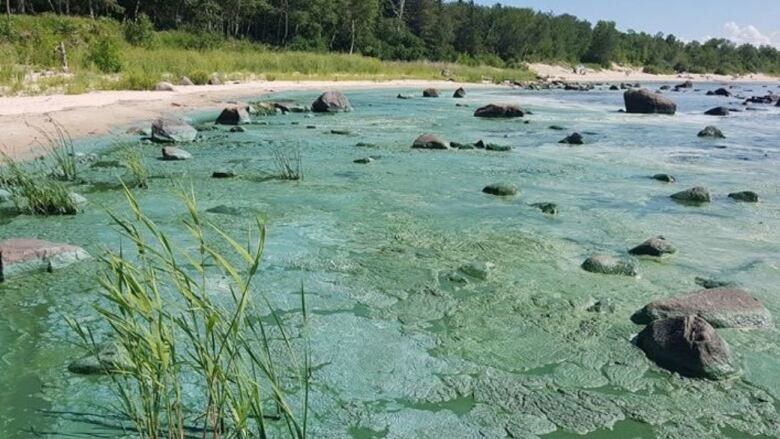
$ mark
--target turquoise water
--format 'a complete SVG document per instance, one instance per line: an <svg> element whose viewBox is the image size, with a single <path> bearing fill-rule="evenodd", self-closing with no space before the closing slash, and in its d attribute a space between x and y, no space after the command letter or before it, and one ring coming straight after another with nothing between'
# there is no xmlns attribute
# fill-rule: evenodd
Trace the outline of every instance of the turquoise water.
<svg viewBox="0 0 780 439"><path fill-rule="evenodd" d="M399 100L394 96L411 90L372 90L347 92L356 111L333 116L290 115L265 117L242 134L224 130L202 132L202 141L182 146L195 157L187 162L158 162L159 147L145 144L143 151L153 179L149 190L136 192L144 209L177 239L185 239L179 224L187 213L173 192L177 184L192 185L202 210L227 205L233 214L204 214L238 236L250 228L256 212L267 218L269 233L263 275L257 286L292 321L300 317L298 290L303 282L311 312L311 353L314 366L311 437L398 438L490 437L549 438L719 438L780 437L778 331L722 331L745 374L741 380L722 383L685 379L656 368L629 341L640 329L628 317L648 301L696 290L695 277L734 281L761 300L775 316L780 312L780 110L746 111L722 119L700 115L705 109L735 101L696 93L670 93L681 109L675 117L621 114L621 92L532 92L499 88L471 90L460 108L452 98ZM94 322L98 263L93 261L51 274L41 274L0 284L0 437L83 436L114 431L104 409L113 400L105 379L77 377L66 372L67 363L80 356L63 314ZM83 172L88 183L76 188L91 201L84 214L66 218L17 217L6 207L0 219L0 238L31 236L81 245L95 256L121 243L104 209L122 210L125 202L115 183L125 170L101 165ZM586 274L578 265L594 251L624 256L628 248L661 233L680 250L664 261L638 260L639 279ZM410 150L413 139L428 131L457 142L485 141L514 147L511 152ZM273 147L300 148L306 179L297 183L265 179L273 169L271 151ZM516 102L534 113L523 120L479 120L472 116L475 107L492 102ZM711 189L713 203L699 208L676 205L667 196L698 184ZM515 183L521 195L503 200L480 193L483 186L496 182ZM486 280L452 275L461 267L476 262L495 265ZM118 158L111 140L105 139L79 147L100 152L103 165ZM754 189L763 200L755 205L734 203L727 193ZM727 140L698 139L696 133L710 123L722 128ZM574 130L583 133L588 144L574 148L556 143ZM310 103L317 93L289 93L266 97ZM551 218L530 205L539 202L558 203L560 214ZM239 178L213 181L212 170L234 168ZM661 184L648 177L661 171L678 177L677 184ZM596 301L611 302L614 312L594 313L587 310ZM376 159L370 166L351 163L367 155ZM215 113L189 115L195 121L216 118ZM762 86L751 86L755 95L767 92ZM331 135L333 129L351 131L349 135Z"/></svg>

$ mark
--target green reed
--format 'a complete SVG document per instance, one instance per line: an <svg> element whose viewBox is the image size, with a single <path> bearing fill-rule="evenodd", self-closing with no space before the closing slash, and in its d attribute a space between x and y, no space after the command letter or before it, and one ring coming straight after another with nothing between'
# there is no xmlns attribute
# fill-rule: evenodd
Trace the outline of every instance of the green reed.
<svg viewBox="0 0 780 439"><path fill-rule="evenodd" d="M109 305L96 305L97 312L110 329L111 336L124 352L122 365L109 373L120 411L130 420L142 439L199 437L204 438L266 438L281 430L292 439L306 438L310 365L308 353L300 360L293 345L294 341L265 296L254 294L252 285L260 271L266 233L263 223L257 219L250 241L254 244L245 247L215 225L202 219L193 194L181 194L189 214L181 225L193 241L185 247L178 247L140 207L134 195L124 187L131 219L108 213L124 237L132 243L136 256L132 258L123 251L109 253L104 259L106 270L101 276L102 295ZM227 305L221 303L209 280L212 275L226 276L230 284ZM69 323L95 355L100 353L92 331L70 318ZM302 413L296 413L288 403L291 386L302 390ZM305 335L306 317L305 296L301 290L303 317L301 333ZM185 398L183 387L196 383L197 393ZM272 317L273 325L265 323L258 316L264 310Z"/></svg>

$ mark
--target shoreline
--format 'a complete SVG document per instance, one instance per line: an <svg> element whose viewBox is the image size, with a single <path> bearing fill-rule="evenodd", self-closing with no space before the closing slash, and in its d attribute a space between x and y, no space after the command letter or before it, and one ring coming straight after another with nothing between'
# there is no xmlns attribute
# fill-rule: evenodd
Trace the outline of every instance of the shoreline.
<svg viewBox="0 0 780 439"><path fill-rule="evenodd" d="M713 74L694 74L690 73L680 74L650 74L643 71L617 65L610 69L597 70L585 69L585 74L575 73L572 67L539 63L528 64L528 68L539 77L545 77L549 80L559 80L572 82L589 83L600 82L609 83L632 82L680 82L688 80L696 82L717 83L757 83L780 82L780 77L759 73L742 76L721 75Z"/></svg>
<svg viewBox="0 0 780 439"><path fill-rule="evenodd" d="M37 157L47 152L41 144L46 142L36 128L48 129L49 121L53 119L63 126L74 140L116 133L116 128L136 124L149 125L155 119L195 111L218 110L233 101L248 98L257 98L274 92L306 91L351 90L370 88L407 88L421 90L430 87L445 89L454 89L462 85L469 87L495 87L499 85L475 83L464 84L442 80L401 80L375 81L258 81L210 86L175 86L175 91L100 91L77 95L57 95L10 97L0 97L0 130L3 134L0 144L0 151L13 159L25 160Z"/></svg>
<svg viewBox="0 0 780 439"><path fill-rule="evenodd" d="M193 111L218 110L233 101L249 98L257 98L274 92L345 90L373 88L407 88L421 91L426 88L454 89L462 85L468 87L502 87L502 84L474 83L462 83L444 80L402 80L303 81L253 81L220 85L176 86L174 91L97 91L79 95L56 95L0 97L0 130L3 134L0 144L0 152L18 160L27 160L46 154L45 141L37 128L48 129L49 122L53 119L63 126L72 138L78 139L115 134L117 128L140 124L147 125L159 117L179 115ZM649 82L658 83L673 83L687 80L710 83L780 83L780 78L761 74L738 78L715 75L657 75L618 69L589 71L583 76L566 67L543 64L530 64L529 68L540 77L570 82L591 83Z"/></svg>

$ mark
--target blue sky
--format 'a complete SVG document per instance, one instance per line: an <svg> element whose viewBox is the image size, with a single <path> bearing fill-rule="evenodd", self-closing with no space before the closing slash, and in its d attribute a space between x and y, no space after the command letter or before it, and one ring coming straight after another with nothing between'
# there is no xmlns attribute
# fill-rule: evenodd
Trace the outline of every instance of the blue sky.
<svg viewBox="0 0 780 439"><path fill-rule="evenodd" d="M639 31L672 33L685 40L701 40L711 37L726 37L739 43L768 44L780 47L780 0L583 0L503 0L500 4L525 7L558 13L569 13L588 20L594 23L600 19L614 20L621 30L633 29ZM488 5L499 3L494 0L476 0L477 3Z"/></svg>

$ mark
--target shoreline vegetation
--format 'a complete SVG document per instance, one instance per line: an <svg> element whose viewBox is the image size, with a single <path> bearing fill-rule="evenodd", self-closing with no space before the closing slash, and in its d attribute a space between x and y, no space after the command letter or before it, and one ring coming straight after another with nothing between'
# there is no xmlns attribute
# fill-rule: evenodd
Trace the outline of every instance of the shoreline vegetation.
<svg viewBox="0 0 780 439"><path fill-rule="evenodd" d="M770 77L780 73L780 51L770 47L738 46L726 40L684 43L671 36L618 31L612 22L598 22L595 26L569 15L555 16L512 7L482 7L460 1L432 6L422 0L388 3L406 5L405 18L396 16L405 12L370 7L376 0L360 2L367 9L350 22L349 44L345 46L338 23L318 23L319 35L307 37L299 22L291 32L301 35L285 38L252 30L278 11L271 1L265 13L232 11L227 19L228 4L215 5L224 12L221 19L201 16L194 10L170 23L165 4L152 6L139 1L130 12L121 0L104 1L105 10L84 9L84 4L67 1L65 10L48 11L48 5L9 7L7 16L0 18L0 96L79 94L99 90L154 90L161 81L177 85L214 85L242 81L325 80L330 81L410 79L467 82L516 83L543 77L561 78L570 75L589 81L604 79L604 72L615 71L637 75L684 76L699 75L724 79L745 78L762 72ZM298 15L288 15L313 5L290 6L284 20L306 20ZM245 31L227 31L234 21L246 24ZM330 44L323 43L325 29L331 32ZM394 34L402 34L406 40L396 42Z"/></svg>

